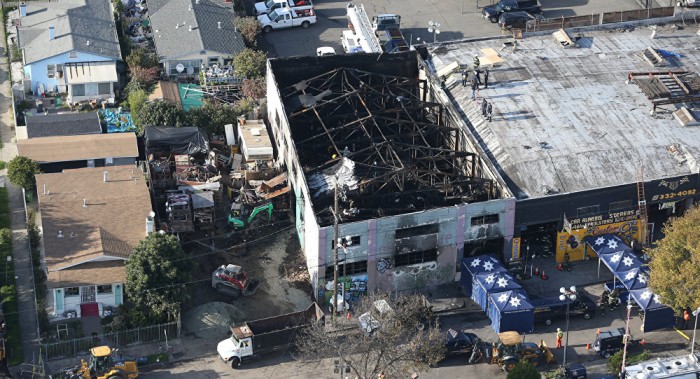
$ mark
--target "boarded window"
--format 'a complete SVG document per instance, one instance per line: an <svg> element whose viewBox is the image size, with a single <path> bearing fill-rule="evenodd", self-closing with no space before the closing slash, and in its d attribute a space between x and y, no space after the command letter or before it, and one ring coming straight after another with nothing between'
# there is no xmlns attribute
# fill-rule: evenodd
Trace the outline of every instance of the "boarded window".
<svg viewBox="0 0 700 379"><path fill-rule="evenodd" d="M429 234L434 234L439 232L439 224L427 224L429 225L424 225L412 227L397 229L395 235L395 239L399 239L404 238Z"/></svg>
<svg viewBox="0 0 700 379"><path fill-rule="evenodd" d="M431 250L426 250L407 253L403 254L399 254L395 256L395 265L396 267L435 261L437 260L437 249L429 249Z"/></svg>

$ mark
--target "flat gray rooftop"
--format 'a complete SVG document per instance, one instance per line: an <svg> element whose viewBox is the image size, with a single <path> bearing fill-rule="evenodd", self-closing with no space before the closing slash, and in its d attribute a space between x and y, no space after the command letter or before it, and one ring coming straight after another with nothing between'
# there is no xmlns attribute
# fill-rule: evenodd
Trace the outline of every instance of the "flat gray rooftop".
<svg viewBox="0 0 700 379"><path fill-rule="evenodd" d="M640 165L646 181L699 172L697 161L700 157L700 126L682 126L670 113L684 106L693 109L697 119L700 112L700 103L663 105L652 115L652 103L635 83L626 83L628 73L636 72L700 71L700 38L695 27L676 30L669 27L659 27L657 39L650 39L651 29L645 27L630 31L583 31L580 48L562 48L550 33L520 40L515 51L510 47L500 48L508 40L496 38L484 40L442 44L438 47L430 47L429 63L437 71L455 62L471 67L474 55L483 56L481 49L491 48L499 52L504 61L490 70L489 88L480 90L478 101L472 101L470 86L462 87L460 74L456 72L447 79L447 91L453 104L462 111L471 131L489 154L513 192L519 199L544 197L549 194L575 192L636 182ZM654 67L642 57L642 52L649 47L681 54L680 58L666 58L666 67ZM488 123L480 113L480 99L485 97L493 106L493 121Z"/></svg>

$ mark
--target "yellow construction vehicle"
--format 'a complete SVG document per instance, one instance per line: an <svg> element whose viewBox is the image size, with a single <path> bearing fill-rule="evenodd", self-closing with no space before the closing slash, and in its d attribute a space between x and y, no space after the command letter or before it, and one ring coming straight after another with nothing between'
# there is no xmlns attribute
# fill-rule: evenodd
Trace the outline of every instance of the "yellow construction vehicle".
<svg viewBox="0 0 700 379"><path fill-rule="evenodd" d="M138 371L136 361L125 361L115 359L113 355L113 350L108 346L100 346L90 349L90 359L89 363L81 359L81 365L70 372L70 379L134 379L138 377Z"/></svg>

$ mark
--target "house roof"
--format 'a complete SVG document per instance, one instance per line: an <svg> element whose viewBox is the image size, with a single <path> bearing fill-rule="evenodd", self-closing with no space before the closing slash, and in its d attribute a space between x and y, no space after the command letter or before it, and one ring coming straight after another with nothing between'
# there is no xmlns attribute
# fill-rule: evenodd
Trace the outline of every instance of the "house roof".
<svg viewBox="0 0 700 379"><path fill-rule="evenodd" d="M227 3L222 0L150 0L148 4L151 23L154 33L154 40L158 54L167 61L183 56L204 51L233 55L245 48L241 35L234 27L233 21L235 17L232 7L232 3ZM220 21L221 28L217 27Z"/></svg>
<svg viewBox="0 0 700 379"><path fill-rule="evenodd" d="M27 15L20 19L21 24L18 28L18 36L19 46L24 49L25 65L64 53L74 51L87 53L121 60L121 55L112 12L110 2L98 0L62 0L54 2L27 2ZM55 36L53 40L49 40L49 26L54 26Z"/></svg>
<svg viewBox="0 0 700 379"><path fill-rule="evenodd" d="M117 82L118 80L116 68L116 62L112 61L106 62L92 62L68 63L64 65L64 72L66 83L70 85L75 84L94 83Z"/></svg>
<svg viewBox="0 0 700 379"><path fill-rule="evenodd" d="M470 88L459 85L458 73L449 78L445 91L468 125L468 129L496 165L517 199L538 198L557 193L568 193L635 183L640 166L647 181L697 173L700 156L700 128L683 126L669 113L687 104L664 105L652 116L652 102L634 80L626 84L629 73L684 71L697 74L700 52L690 40L696 41L695 31L688 29L680 30L659 28L658 37L650 40L648 29L596 30L580 32L579 48L563 48L549 33L527 36L518 42L515 52L511 47L500 49L506 39L492 38L441 44L429 49L428 65L436 72L454 63L469 64L486 49L500 50L501 64L490 69L489 88L481 90L479 96L487 99L493 105L493 118L491 122L486 121L479 110L480 102L472 102ZM665 66L654 67L642 54L649 47L666 54Z"/></svg>
<svg viewBox="0 0 700 379"><path fill-rule="evenodd" d="M50 271L47 276L47 288L61 288L92 285L105 285L125 282L126 274L125 263L123 259L116 260L86 263L59 271Z"/></svg>
<svg viewBox="0 0 700 379"><path fill-rule="evenodd" d="M150 197L142 171L135 166L113 166L70 170L58 173L36 175L39 207L41 218L46 263L52 285L61 286L66 283L74 284L80 280L81 270L91 271L81 275L93 284L98 282L113 283L123 282L123 273L115 272L114 277L100 278L98 274L115 265L114 260L122 261L128 257L133 249L146 234L146 219L152 210ZM72 268L69 272L52 273ZM107 181L103 180L106 171Z"/></svg>
<svg viewBox="0 0 700 379"><path fill-rule="evenodd" d="M91 134L101 134L102 130L97 112L85 112L81 113L67 113L43 115L32 115L25 118L28 138L55 136Z"/></svg>
<svg viewBox="0 0 700 379"><path fill-rule="evenodd" d="M91 134L71 136L57 136L19 140L17 144L18 154L32 159L40 163L47 163L77 161L92 159L138 157L138 150L135 133L113 133L111 134Z"/></svg>

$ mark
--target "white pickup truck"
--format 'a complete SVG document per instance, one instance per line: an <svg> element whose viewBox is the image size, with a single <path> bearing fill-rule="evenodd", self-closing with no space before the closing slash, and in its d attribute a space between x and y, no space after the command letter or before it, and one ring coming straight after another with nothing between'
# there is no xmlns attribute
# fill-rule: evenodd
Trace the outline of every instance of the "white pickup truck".
<svg viewBox="0 0 700 379"><path fill-rule="evenodd" d="M256 15L267 14L274 10L279 9L293 9L297 7L312 6L313 4L311 0L269 0L267 1L254 3Z"/></svg>
<svg viewBox="0 0 700 379"><path fill-rule="evenodd" d="M295 26L300 26L303 28L307 28L312 24L316 23L317 19L313 7L309 6L307 7L295 8L294 10L282 9L278 9L266 14L258 16L258 19L261 24L262 30L267 33L275 29L289 28Z"/></svg>

